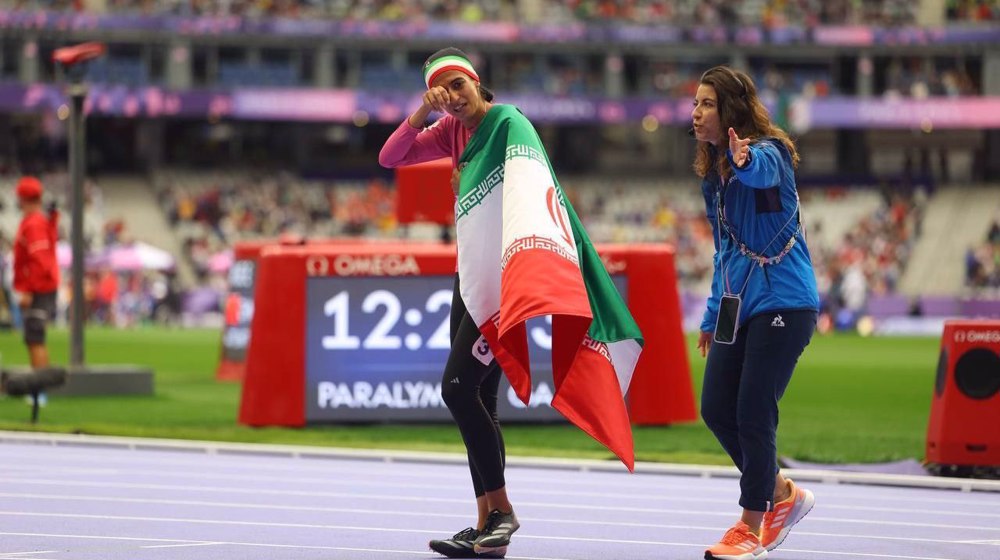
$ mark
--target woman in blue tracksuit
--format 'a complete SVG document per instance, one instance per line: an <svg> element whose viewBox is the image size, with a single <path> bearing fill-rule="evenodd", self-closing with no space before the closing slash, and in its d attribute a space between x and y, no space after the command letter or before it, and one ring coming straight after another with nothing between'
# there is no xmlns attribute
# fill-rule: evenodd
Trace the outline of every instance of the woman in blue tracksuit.
<svg viewBox="0 0 1000 560"><path fill-rule="evenodd" d="M702 191L715 238L712 290L702 324L697 348L707 357L702 398L702 417L740 471L742 517L716 545L706 550L706 559L733 560L757 560L765 557L812 507L814 496L782 476L777 465L776 438L778 403L789 382L795 366L815 328L819 304L816 282L802 224L794 171L799 158L793 142L770 118L749 75L720 65L705 72L700 81L691 117L698 145L694 168L702 180Z"/></svg>

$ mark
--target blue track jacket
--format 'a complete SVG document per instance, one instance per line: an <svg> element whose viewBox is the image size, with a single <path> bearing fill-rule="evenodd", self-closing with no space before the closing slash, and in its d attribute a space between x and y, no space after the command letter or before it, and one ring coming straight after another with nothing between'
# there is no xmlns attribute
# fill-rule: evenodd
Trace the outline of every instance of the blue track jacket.
<svg viewBox="0 0 1000 560"><path fill-rule="evenodd" d="M712 290L701 326L703 332L714 332L721 297L723 293L742 293L739 324L743 326L750 318L765 312L796 310L819 310L819 300L815 276L803 230L798 228L798 197L790 154L779 139L768 138L750 144L750 162L742 169L736 168L730 152L726 151L734 173L726 186L722 186L718 173L711 171L701 183L707 215L713 229L715 248ZM777 263L761 267L745 256L717 217L718 195L723 192L725 218L738 240L755 253L768 257L777 256L784 248L792 235L796 235L796 242L789 253Z"/></svg>

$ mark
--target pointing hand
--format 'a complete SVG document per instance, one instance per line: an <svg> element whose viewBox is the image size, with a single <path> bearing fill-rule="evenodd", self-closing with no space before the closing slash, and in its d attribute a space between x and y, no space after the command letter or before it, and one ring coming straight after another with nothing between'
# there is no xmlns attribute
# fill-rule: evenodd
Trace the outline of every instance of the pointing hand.
<svg viewBox="0 0 1000 560"><path fill-rule="evenodd" d="M731 126L728 130L729 140L729 149L737 168L743 168L746 164L749 158L749 149L750 139L740 139L734 129Z"/></svg>

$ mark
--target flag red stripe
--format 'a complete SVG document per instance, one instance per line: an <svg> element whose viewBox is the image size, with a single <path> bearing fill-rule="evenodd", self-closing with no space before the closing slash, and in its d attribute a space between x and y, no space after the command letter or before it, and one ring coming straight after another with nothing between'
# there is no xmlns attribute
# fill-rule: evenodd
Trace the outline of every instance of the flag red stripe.
<svg viewBox="0 0 1000 560"><path fill-rule="evenodd" d="M555 391L553 406L571 422L612 451L630 470L634 470L634 451L630 423L616 373L606 357L582 344L593 319L585 286L578 265L548 251L539 249L526 249L513 255L502 273L500 323L496 326L491 320L484 333L519 398L527 404L530 397L531 383L525 320L542 315L553 315L552 358Z"/></svg>
<svg viewBox="0 0 1000 560"><path fill-rule="evenodd" d="M516 356L500 342L495 317L478 327L482 335L483 334L493 353L495 358L510 382L518 397L525 405L529 404L531 390L530 371L524 366L529 363L523 356L527 355L526 348L523 354Z"/></svg>
<svg viewBox="0 0 1000 560"><path fill-rule="evenodd" d="M526 249L512 253L502 273L500 323L496 327L497 344L491 343L496 357L519 398L527 405L531 390L530 366L525 323L530 318L546 315L567 315L576 316L583 321L582 331L578 333L580 341L590 325L591 317L586 291L578 265L546 249ZM573 361L570 356L564 369ZM571 347L570 351L575 354L576 348ZM555 362L555 348L553 354Z"/></svg>
<svg viewBox="0 0 1000 560"><path fill-rule="evenodd" d="M634 446L629 418L612 364L602 354L582 345L574 362L571 374L564 376L562 383L556 383L556 391L551 405L578 427L613 452L630 471L634 470Z"/></svg>
<svg viewBox="0 0 1000 560"><path fill-rule="evenodd" d="M546 315L569 315L588 318L588 323L592 316L585 285L578 265L544 249L526 249L515 254L509 261L502 273L501 288L501 301L499 333L503 338L507 330L529 318Z"/></svg>

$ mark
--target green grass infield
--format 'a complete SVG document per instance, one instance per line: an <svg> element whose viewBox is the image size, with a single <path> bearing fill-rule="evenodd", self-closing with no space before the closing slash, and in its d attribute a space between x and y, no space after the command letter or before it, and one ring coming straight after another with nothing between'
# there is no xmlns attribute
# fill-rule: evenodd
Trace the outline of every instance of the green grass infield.
<svg viewBox="0 0 1000 560"><path fill-rule="evenodd" d="M214 330L191 330L145 327L132 330L88 329L86 333L86 362L97 364L141 364L155 369L155 395L151 396L85 397L50 396L37 425L29 424L29 408L22 398L0 397L0 429L239 442L458 452L465 451L457 430L451 423L412 425L327 425L298 428L250 428L236 423L241 385L214 380L221 334ZM864 338L852 335L816 336L806 351L782 401L778 439L779 455L824 463L877 462L922 457L940 340L916 337ZM634 428L636 460L647 461L727 465L731 462L701 421L670 426ZM572 426L560 424L528 425L511 424L504 427L504 438L510 455L609 459L610 453ZM27 355L19 332L0 333L0 350L4 366L27 364ZM49 332L49 346L55 363L67 363L68 332L59 329ZM697 403L705 361L696 352L693 337L687 340Z"/></svg>

